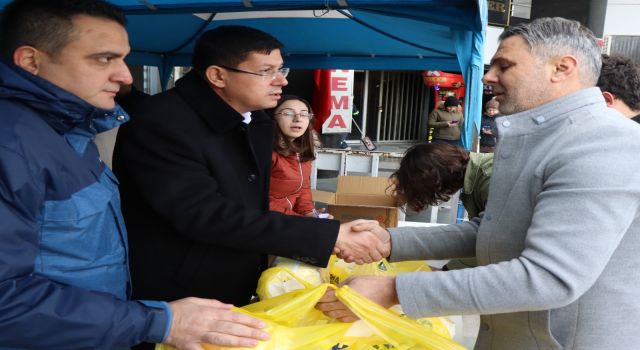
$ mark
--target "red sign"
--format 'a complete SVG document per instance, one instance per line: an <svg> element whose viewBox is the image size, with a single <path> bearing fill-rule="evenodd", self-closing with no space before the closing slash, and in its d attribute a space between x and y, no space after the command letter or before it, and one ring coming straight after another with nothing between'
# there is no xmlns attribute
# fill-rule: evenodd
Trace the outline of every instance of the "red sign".
<svg viewBox="0 0 640 350"><path fill-rule="evenodd" d="M452 87L458 88L464 86L464 81L462 75L458 74L448 73L440 71L424 71L422 74L425 85L429 86Z"/></svg>

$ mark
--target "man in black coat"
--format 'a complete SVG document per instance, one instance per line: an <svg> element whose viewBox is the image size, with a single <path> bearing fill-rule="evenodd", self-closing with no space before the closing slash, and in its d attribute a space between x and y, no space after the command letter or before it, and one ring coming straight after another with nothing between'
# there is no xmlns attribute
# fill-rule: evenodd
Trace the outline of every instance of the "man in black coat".
<svg viewBox="0 0 640 350"><path fill-rule="evenodd" d="M262 109L274 107L287 83L288 68L282 68L281 43L268 34L251 28L236 26L223 26L203 34L196 44L193 59L194 69L176 83L176 87L166 92L153 96L138 104L130 112L133 121L120 128L114 155L114 168L120 181L124 216L129 233L130 262L134 293L137 298L160 299L194 296L213 298L240 306L248 303L255 289L259 275L265 267L267 254L287 257L324 267L334 249L343 257L360 262L379 260L385 252L377 250L384 246L373 233L350 231L353 225L376 227L378 222L361 220L341 225L338 221L289 216L267 210L274 122Z"/></svg>

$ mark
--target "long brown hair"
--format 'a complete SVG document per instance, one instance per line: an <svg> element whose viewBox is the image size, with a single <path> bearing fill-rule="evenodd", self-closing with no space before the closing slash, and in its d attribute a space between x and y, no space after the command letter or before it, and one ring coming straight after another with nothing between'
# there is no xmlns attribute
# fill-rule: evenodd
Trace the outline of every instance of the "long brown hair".
<svg viewBox="0 0 640 350"><path fill-rule="evenodd" d="M315 159L313 130L314 117L311 117L306 131L299 137L293 140L288 140L277 125L274 133L273 150L284 156L289 156L298 153L301 161L307 161ZM271 111L272 118L275 118L275 113L285 101L296 100L302 102L307 108L310 114L313 115L312 107L308 101L295 95L283 95L276 106Z"/></svg>
<svg viewBox="0 0 640 350"><path fill-rule="evenodd" d="M422 143L408 149L401 161L400 168L391 175L394 196L399 200L400 204L406 204L411 209L417 212L430 205L435 205L439 202L446 201L458 190L463 187L465 172L470 158L468 153L463 149L454 145L446 144Z"/></svg>

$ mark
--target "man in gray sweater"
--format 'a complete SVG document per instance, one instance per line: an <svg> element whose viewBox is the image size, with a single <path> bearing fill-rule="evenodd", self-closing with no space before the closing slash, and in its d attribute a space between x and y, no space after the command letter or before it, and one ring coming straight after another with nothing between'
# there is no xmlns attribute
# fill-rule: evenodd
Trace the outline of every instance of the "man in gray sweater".
<svg viewBox="0 0 640 350"><path fill-rule="evenodd" d="M484 78L485 82L492 85L503 116L497 119L500 140L495 157L488 201L483 217L462 224L429 228L390 228L391 260L440 259L476 256L480 266L468 269L430 273L406 273L395 277L357 277L348 282L351 287L384 306L400 303L408 316L417 317L480 313L482 321L475 349L638 349L640 345L640 277L640 163L634 160L640 152L640 128L608 107L599 89L595 87L601 65L599 48L592 33L577 22L559 18L544 18L506 29L500 37L500 45ZM346 321L356 317L328 293L317 307L327 314Z"/></svg>

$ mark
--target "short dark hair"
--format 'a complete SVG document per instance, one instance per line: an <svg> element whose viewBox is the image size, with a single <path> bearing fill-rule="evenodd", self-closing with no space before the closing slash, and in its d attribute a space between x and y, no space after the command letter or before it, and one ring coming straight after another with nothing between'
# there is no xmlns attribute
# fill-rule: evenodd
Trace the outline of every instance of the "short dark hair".
<svg viewBox="0 0 640 350"><path fill-rule="evenodd" d="M15 0L5 7L2 17L1 32L1 45L2 55L9 60L18 47L26 45L34 47L51 55L55 55L71 41L74 29L72 21L73 17L80 15L85 15L114 21L125 27L126 23L126 18L123 12L117 7L103 0Z"/></svg>
<svg viewBox="0 0 640 350"><path fill-rule="evenodd" d="M449 144L421 143L408 149L401 161L400 167L390 176L393 182L392 189L393 194L398 200L401 205L405 204L412 210L418 212L431 205L435 205L441 202L449 200L450 196L463 187L465 172L470 158L468 152L457 146Z"/></svg>
<svg viewBox="0 0 640 350"><path fill-rule="evenodd" d="M277 125L274 133L273 150L284 156L289 156L298 152L301 161L315 160L315 149L314 144L313 127L315 119L312 117L309 121L309 125L306 131L298 138L292 141L285 136ZM310 103L306 100L295 95L288 95L283 95L276 106L270 110L271 115L275 118L274 114L283 103L287 101L296 100L302 102L308 109L309 113L314 114Z"/></svg>
<svg viewBox="0 0 640 350"><path fill-rule="evenodd" d="M273 50L282 48L283 44L274 37L267 33L250 27L242 26L221 26L214 29L204 32L197 41L195 45L192 61L193 66L195 70L202 74L209 66L214 65L226 66L234 68L247 59L250 53L255 52L259 53L270 54Z"/></svg>
<svg viewBox="0 0 640 350"><path fill-rule="evenodd" d="M640 66L627 57L620 55L602 55L602 69L597 84L601 91L610 93L623 102L632 110L640 110Z"/></svg>

